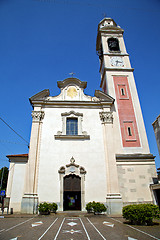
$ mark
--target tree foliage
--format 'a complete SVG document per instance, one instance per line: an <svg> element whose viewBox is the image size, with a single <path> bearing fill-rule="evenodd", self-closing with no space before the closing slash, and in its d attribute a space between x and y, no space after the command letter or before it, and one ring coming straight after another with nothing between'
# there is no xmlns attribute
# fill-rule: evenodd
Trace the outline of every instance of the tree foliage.
<svg viewBox="0 0 160 240"><path fill-rule="evenodd" d="M6 190L8 177L8 173L9 171L7 167L4 167L0 169L0 185L2 181L1 191L2 190Z"/></svg>

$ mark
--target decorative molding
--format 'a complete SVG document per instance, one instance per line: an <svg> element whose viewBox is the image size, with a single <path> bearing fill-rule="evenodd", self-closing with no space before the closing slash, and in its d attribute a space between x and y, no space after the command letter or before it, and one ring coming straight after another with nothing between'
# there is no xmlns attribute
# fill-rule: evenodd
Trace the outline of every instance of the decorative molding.
<svg viewBox="0 0 160 240"><path fill-rule="evenodd" d="M78 116L82 116L83 118L83 113L79 113L74 111L69 111L71 112L66 112L61 114L61 116L69 116L73 114L73 115Z"/></svg>
<svg viewBox="0 0 160 240"><path fill-rule="evenodd" d="M100 120L103 121L101 122L105 124L106 123L113 123L113 112L100 112L99 114L100 116Z"/></svg>
<svg viewBox="0 0 160 240"><path fill-rule="evenodd" d="M109 68L105 67L105 69L104 67L105 71L120 71L129 72L133 72L134 70L134 68L130 68L118 67L114 68L116 67Z"/></svg>
<svg viewBox="0 0 160 240"><path fill-rule="evenodd" d="M86 172L84 168L82 167L80 167L80 174L86 174Z"/></svg>
<svg viewBox="0 0 160 240"><path fill-rule="evenodd" d="M42 111L32 111L32 115L31 113L33 121L37 122L41 121L44 117L45 113Z"/></svg>
<svg viewBox="0 0 160 240"><path fill-rule="evenodd" d="M58 172L58 173L63 174L65 174L65 167L63 165L62 168L61 166Z"/></svg>
<svg viewBox="0 0 160 240"><path fill-rule="evenodd" d="M64 81L58 81L57 84L59 88L64 89L67 85L71 85L72 84L76 85L81 88L84 89L87 87L87 82L81 81L77 78L75 78L71 77L73 78L69 78L62 80Z"/></svg>
<svg viewBox="0 0 160 240"><path fill-rule="evenodd" d="M75 160L73 156L72 157L70 160L70 163L65 166L60 167L60 169L58 171L59 174L66 174L64 175L73 174L78 175L82 174L85 175L86 173L86 171L84 167L80 166L79 165L75 163Z"/></svg>
<svg viewBox="0 0 160 240"><path fill-rule="evenodd" d="M85 209L85 174L87 173L84 167L80 166L79 165L75 163L75 160L73 156L72 157L70 160L70 163L64 166L61 166L58 172L59 173L60 183L60 204L59 209L63 211L64 210L63 207L64 188L64 179L66 176L73 175L79 176L81 179L81 208L83 212Z"/></svg>
<svg viewBox="0 0 160 240"><path fill-rule="evenodd" d="M83 117L83 113L76 112L72 110L68 112L61 113L62 119L62 129L61 131L57 131L57 133L58 134L54 135L55 139L63 140L64 139L72 140L76 139L81 140L90 139L90 137L87 133L86 131L83 131L82 126ZM78 135L66 135L66 123L67 117L73 117L78 119Z"/></svg>
<svg viewBox="0 0 160 240"><path fill-rule="evenodd" d="M135 161L144 160L148 161L146 160L152 161L150 160L154 161L155 156L154 156L151 154L116 154L116 161Z"/></svg>
<svg viewBox="0 0 160 240"><path fill-rule="evenodd" d="M72 140L78 139L76 140L89 140L90 139L90 135L62 135L62 132L59 131L57 134L59 133L59 135L54 135L55 139L61 139L59 140L63 139L61 140L65 139Z"/></svg>
<svg viewBox="0 0 160 240"><path fill-rule="evenodd" d="M156 157L151 154L116 154L116 162L117 166L120 165L128 165L132 166L129 164L136 165L153 165L154 167L155 162L154 158Z"/></svg>
<svg viewBox="0 0 160 240"><path fill-rule="evenodd" d="M77 168L80 166L76 164L75 165L75 160L73 156L72 157L70 160L70 164L67 164L66 167L75 166Z"/></svg>

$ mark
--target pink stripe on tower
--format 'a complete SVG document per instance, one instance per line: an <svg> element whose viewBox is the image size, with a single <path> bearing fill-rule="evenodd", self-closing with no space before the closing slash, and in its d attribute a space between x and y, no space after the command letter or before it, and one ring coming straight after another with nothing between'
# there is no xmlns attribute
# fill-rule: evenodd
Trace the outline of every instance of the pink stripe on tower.
<svg viewBox="0 0 160 240"><path fill-rule="evenodd" d="M118 108L118 112L120 124L121 132L123 147L140 147L140 143L137 125L134 110L131 95L129 87L128 80L126 76L113 76L114 83L116 96L117 104Z"/></svg>

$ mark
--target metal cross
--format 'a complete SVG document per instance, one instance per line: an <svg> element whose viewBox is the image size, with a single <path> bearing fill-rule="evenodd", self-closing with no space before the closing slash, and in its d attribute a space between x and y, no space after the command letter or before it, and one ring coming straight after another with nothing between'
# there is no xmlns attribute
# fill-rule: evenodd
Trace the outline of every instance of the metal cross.
<svg viewBox="0 0 160 240"><path fill-rule="evenodd" d="M103 13L103 17L106 18L107 16L107 14L105 13Z"/></svg>
<svg viewBox="0 0 160 240"><path fill-rule="evenodd" d="M74 76L75 74L76 73L72 72L68 74L71 75L73 78L73 74Z"/></svg>

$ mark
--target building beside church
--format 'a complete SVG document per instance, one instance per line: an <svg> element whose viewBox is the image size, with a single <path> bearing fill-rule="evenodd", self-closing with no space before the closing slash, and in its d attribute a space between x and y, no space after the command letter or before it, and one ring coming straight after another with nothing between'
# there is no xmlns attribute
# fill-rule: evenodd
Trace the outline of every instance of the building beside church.
<svg viewBox="0 0 160 240"><path fill-rule="evenodd" d="M112 18L105 18L98 24L98 30L96 48L100 61L101 87L102 91L95 90L95 96L89 96L83 93L87 83L76 78L68 78L62 81L58 81L58 86L62 92L57 96L51 96L48 88L42 91L30 98L30 102L33 108L32 115L32 124L29 154L15 155L8 155L10 162L10 169L7 190L7 197L10 198L10 208L14 208L14 212L31 213L35 213L37 208L37 204L44 201L58 203L58 211L71 210L85 210L86 203L93 201L103 202L108 208L108 213L113 214L121 213L121 210L124 205L134 203L149 203L153 201L149 185L153 183L153 179L157 177L154 156L150 153L144 123L133 74L133 69L130 64L129 55L126 50L123 38L123 29L118 26Z"/></svg>
<svg viewBox="0 0 160 240"><path fill-rule="evenodd" d="M153 195L153 199L154 203L158 205L160 208L160 168L156 169L158 170L158 180L157 178L154 182L154 184L151 184L151 190ZM159 153L159 157L160 155L160 114L152 124L154 131L156 140Z"/></svg>
<svg viewBox="0 0 160 240"><path fill-rule="evenodd" d="M159 153L160 156L160 114L152 124L154 131L156 140Z"/></svg>

